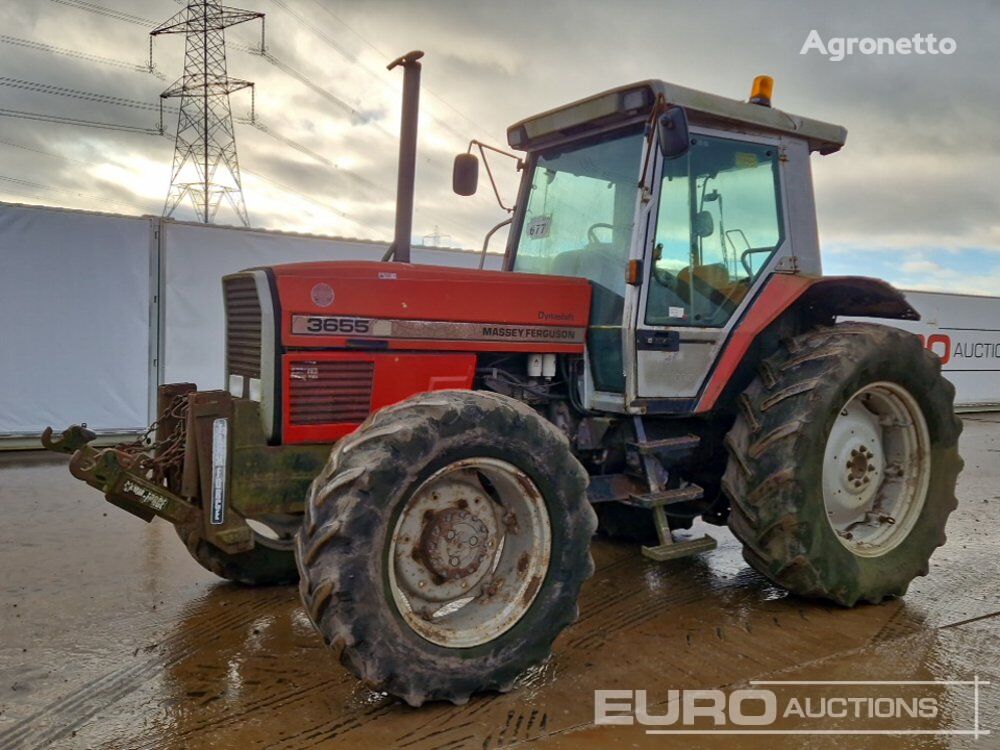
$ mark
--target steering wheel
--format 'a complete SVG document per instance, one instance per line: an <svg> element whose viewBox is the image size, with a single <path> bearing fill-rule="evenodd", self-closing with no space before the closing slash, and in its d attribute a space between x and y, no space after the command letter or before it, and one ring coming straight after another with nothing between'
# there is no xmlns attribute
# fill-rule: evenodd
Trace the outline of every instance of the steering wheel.
<svg viewBox="0 0 1000 750"><path fill-rule="evenodd" d="M776 248L770 247L760 247L758 248L749 248L742 253L740 259L743 266L746 271L748 277L753 277L754 273L751 264L750 266L749 255L760 253L771 253Z"/></svg>
<svg viewBox="0 0 1000 750"><path fill-rule="evenodd" d="M601 243L595 232L596 229L608 229L613 231L615 227L612 224L599 222L600 223L595 223L590 226L587 231L587 235L588 243L593 245Z"/></svg>

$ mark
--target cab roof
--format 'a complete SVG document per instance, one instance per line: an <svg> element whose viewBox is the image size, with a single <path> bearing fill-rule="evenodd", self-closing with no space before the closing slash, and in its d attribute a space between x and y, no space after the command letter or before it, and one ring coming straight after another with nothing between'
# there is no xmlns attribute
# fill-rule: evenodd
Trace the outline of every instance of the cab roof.
<svg viewBox="0 0 1000 750"><path fill-rule="evenodd" d="M660 94L667 103L685 108L699 124L718 124L799 137L807 140L810 150L824 154L836 152L844 145L847 133L845 127L787 113L781 110L700 91L660 80L646 80L619 87L521 120L508 128L508 143L512 148L528 150L590 128L597 124L610 124L618 120L625 120L650 111Z"/></svg>

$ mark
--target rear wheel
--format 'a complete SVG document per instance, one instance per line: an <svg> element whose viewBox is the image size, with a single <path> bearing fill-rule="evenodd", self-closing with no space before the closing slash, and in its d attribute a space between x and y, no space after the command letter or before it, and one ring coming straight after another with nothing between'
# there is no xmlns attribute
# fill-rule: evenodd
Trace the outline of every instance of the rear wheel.
<svg viewBox="0 0 1000 750"><path fill-rule="evenodd" d="M796 594L826 598L847 606L904 594L913 577L927 574L931 553L944 542L947 517L956 506L955 483L962 464L956 448L962 425L953 412L954 387L940 375L940 361L910 333L878 325L850 323L823 328L798 336L762 364L760 375L739 399L740 412L726 440L731 456L722 484L731 502L730 529L743 542L745 559L766 577Z"/></svg>
<svg viewBox="0 0 1000 750"><path fill-rule="evenodd" d="M327 466L311 487L297 549L303 601L312 620L328 644L343 645L341 662L370 685L398 696L414 706L436 698L463 704L474 691L509 689L519 672L547 657L556 635L576 618L579 586L594 571L588 545L597 521L586 497L587 477L560 431L522 403L493 393L444 391L422 394L379 412L335 447Z"/></svg>

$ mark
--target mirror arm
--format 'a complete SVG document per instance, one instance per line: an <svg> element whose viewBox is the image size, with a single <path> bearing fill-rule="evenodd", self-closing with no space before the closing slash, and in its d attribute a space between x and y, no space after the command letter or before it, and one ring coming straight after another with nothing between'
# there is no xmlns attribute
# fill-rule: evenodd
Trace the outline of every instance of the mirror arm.
<svg viewBox="0 0 1000 750"><path fill-rule="evenodd" d="M467 153L471 153L474 145L478 148L480 155L482 159L494 193L497 201L501 208L509 213L513 213L513 206L509 207L505 205L500 195L496 182L486 155L485 150L489 150L502 155L506 156L515 160L517 164L517 170L520 171L524 168L524 162L515 154L500 149L474 139L469 142Z"/></svg>
<svg viewBox="0 0 1000 750"><path fill-rule="evenodd" d="M513 216L502 221L492 228L485 236L478 266L479 270L483 270L489 244L492 237L497 231L503 227L512 223Z"/></svg>

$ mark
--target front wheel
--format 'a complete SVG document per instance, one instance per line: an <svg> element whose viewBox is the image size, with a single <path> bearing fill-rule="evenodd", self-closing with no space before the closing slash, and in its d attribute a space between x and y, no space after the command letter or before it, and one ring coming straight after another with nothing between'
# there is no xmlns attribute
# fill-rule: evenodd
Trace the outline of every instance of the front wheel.
<svg viewBox="0 0 1000 750"><path fill-rule="evenodd" d="M261 586L294 584L299 576L294 557L294 534L299 525L299 516L282 516L268 519L267 523L250 521L254 536L254 547L248 551L231 554L223 551L206 540L195 527L175 526L176 531L191 555L201 566L218 576L248 586Z"/></svg>
<svg viewBox="0 0 1000 750"><path fill-rule="evenodd" d="M335 447L327 466L311 487L297 544L301 596L310 618L328 643L343 646L342 663L371 686L398 696L415 706L438 698L462 704L477 690L508 690L519 673L547 657L556 635L576 618L579 588L594 569L588 548L597 520L586 498L587 474L571 453L567 440L556 428L522 403L488 392L441 391L421 394L377 413Z"/></svg>
<svg viewBox="0 0 1000 750"><path fill-rule="evenodd" d="M962 424L953 413L954 387L940 374L940 361L910 333L879 325L848 323L818 329L792 339L762 365L759 376L739 399L740 411L726 441L731 454L722 485L731 502L730 528L744 545L744 559L767 578L796 594L826 598L846 606L903 595L914 576L927 575L931 553L945 542L945 523L956 506L955 485L962 463L956 448Z"/></svg>

